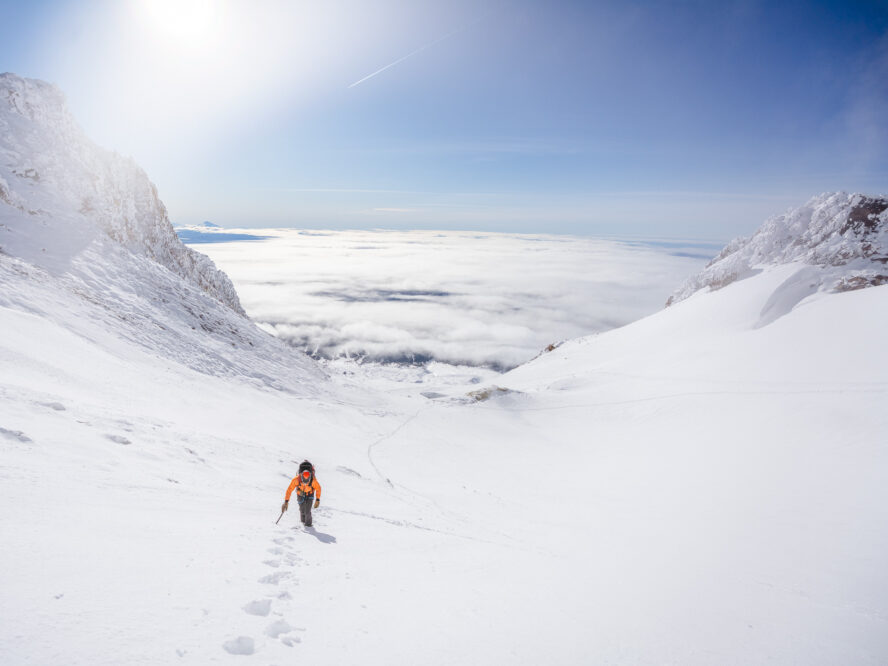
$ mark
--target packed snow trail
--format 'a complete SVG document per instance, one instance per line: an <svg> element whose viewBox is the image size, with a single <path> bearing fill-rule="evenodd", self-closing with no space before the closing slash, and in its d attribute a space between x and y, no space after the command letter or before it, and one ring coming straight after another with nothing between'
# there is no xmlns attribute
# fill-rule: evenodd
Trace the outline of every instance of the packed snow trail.
<svg viewBox="0 0 888 666"><path fill-rule="evenodd" d="M420 409L408 418L395 429L369 444L367 450L367 456L368 460L380 479L393 488L394 485L389 478L384 475L376 464L373 459L373 449L381 443L390 439L396 435L405 427L418 417L422 410Z"/></svg>

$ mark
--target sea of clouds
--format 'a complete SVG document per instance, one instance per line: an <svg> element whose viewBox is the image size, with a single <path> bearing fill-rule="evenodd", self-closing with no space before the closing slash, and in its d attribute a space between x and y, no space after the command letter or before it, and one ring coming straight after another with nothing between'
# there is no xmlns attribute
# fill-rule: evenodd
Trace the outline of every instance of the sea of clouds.
<svg viewBox="0 0 888 666"><path fill-rule="evenodd" d="M262 327L297 347L321 358L347 358L384 363L423 363L431 361L506 370L532 358L551 343L619 327L662 308L670 292L718 251L719 244L664 241L625 241L549 235L419 231L370 231L238 230L261 235L254 240L231 239L231 233L205 229L201 238L191 240L232 278L247 313Z"/></svg>

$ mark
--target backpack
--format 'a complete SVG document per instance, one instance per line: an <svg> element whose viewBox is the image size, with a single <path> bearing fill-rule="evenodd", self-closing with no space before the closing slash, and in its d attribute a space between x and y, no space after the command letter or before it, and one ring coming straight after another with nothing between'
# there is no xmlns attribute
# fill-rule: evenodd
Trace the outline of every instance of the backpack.
<svg viewBox="0 0 888 666"><path fill-rule="evenodd" d="M299 466L298 471L298 475L300 479L302 475L303 471L308 470L311 474L311 478L309 483L314 480L315 471L313 465L308 460L304 460Z"/></svg>

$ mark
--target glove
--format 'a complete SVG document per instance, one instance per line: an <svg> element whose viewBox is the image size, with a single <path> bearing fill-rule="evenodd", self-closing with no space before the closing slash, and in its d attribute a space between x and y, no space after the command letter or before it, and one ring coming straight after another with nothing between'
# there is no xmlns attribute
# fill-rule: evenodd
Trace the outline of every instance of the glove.
<svg viewBox="0 0 888 666"><path fill-rule="evenodd" d="M319 499L316 499L314 503L314 507L316 510L319 506Z"/></svg>
<svg viewBox="0 0 888 666"><path fill-rule="evenodd" d="M288 500L285 500L281 508L283 513L284 512L288 509Z"/></svg>

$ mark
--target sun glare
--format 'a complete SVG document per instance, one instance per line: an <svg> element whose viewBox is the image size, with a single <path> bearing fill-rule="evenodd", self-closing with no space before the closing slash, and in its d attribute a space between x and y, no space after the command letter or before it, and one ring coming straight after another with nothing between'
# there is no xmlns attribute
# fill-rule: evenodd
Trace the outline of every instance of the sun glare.
<svg viewBox="0 0 888 666"><path fill-rule="evenodd" d="M138 7L149 28L169 47L198 51L212 47L221 37L223 3L211 0L140 0Z"/></svg>

